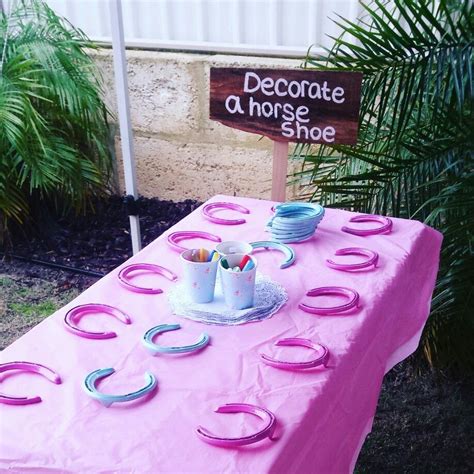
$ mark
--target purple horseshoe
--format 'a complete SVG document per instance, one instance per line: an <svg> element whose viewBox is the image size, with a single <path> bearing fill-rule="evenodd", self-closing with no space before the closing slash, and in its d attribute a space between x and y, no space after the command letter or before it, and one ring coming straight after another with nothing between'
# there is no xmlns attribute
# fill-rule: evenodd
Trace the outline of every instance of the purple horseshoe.
<svg viewBox="0 0 474 474"><path fill-rule="evenodd" d="M237 211L244 214L250 214L250 210L236 203L222 202L216 202L205 205L201 211L205 218L214 223L225 225L236 225L243 224L247 221L244 219L227 219L215 217L211 211L218 209L228 209Z"/></svg>
<svg viewBox="0 0 474 474"><path fill-rule="evenodd" d="M354 235L363 236L378 235L376 234L390 233L392 229L393 224L391 219L386 217L374 215L358 215L360 216L355 216L350 219L349 222L376 222L382 224L380 227L369 229L357 229L344 226L340 229L343 231Z"/></svg>
<svg viewBox="0 0 474 474"><path fill-rule="evenodd" d="M338 295L343 296L349 299L348 303L332 307L323 307L311 306L304 303L299 303L299 308L308 313L324 315L338 314L349 310L357 306L359 301L359 294L354 290L344 287L321 287L309 290L305 295L313 297L327 295Z"/></svg>
<svg viewBox="0 0 474 474"><path fill-rule="evenodd" d="M322 349L323 352L321 356L311 360L302 362L295 362L283 361L270 357L265 354L260 354L262 361L266 364L276 368L288 370L298 370L312 368L322 365L326 366L327 361L329 357L329 351L327 347L322 344L314 342L308 339L300 338L284 338L276 341L274 345L279 346L299 346L308 348L318 352Z"/></svg>
<svg viewBox="0 0 474 474"><path fill-rule="evenodd" d="M37 373L43 376L53 383L57 384L61 384L61 378L55 371L41 364L21 361L17 361L0 364L0 373L2 373L11 370L20 370L20 371ZM0 403L12 405L27 405L41 402L42 400L40 396L26 397L16 397L3 394L0 394Z"/></svg>
<svg viewBox="0 0 474 474"><path fill-rule="evenodd" d="M119 280L123 287L135 292L147 294L158 294L163 292L163 290L159 288L141 287L131 283L129 274L135 271L143 270L162 275L169 280L174 282L178 279L177 275L165 268L155 264L143 263L135 263L127 266L121 269L118 275Z"/></svg>
<svg viewBox="0 0 474 474"><path fill-rule="evenodd" d="M267 438L272 439L276 426L276 418L274 414L265 408L254 405L242 403L229 403L218 407L215 411L217 413L240 413L240 412L252 414L260 418L266 422L264 428L254 434L242 437L230 438L220 437L212 433L202 426L198 426L196 432L199 438L205 442L214 446L230 448L252 444Z"/></svg>
<svg viewBox="0 0 474 474"><path fill-rule="evenodd" d="M127 314L115 307L103 304L93 304L86 304L77 306L69 310L66 314L64 319L64 323L67 329L74 334L89 339L109 339L117 336L116 332L93 332L80 329L76 324L75 320L79 315L83 315L89 313L104 313L113 316L125 324L131 324L131 319Z"/></svg>
<svg viewBox="0 0 474 474"><path fill-rule="evenodd" d="M336 256L349 255L359 255L368 257L368 260L363 262L348 264L337 263L332 260L328 259L326 261L327 266L334 269L344 271L349 271L363 269L373 266L376 267L378 262L379 257L378 253L368 249L355 247L351 248L345 248L336 250L335 254Z"/></svg>
<svg viewBox="0 0 474 474"><path fill-rule="evenodd" d="M172 233L168 235L167 240L170 246L175 250L181 252L189 249L183 247L178 244L181 240L199 238L210 240L216 242L222 242L221 238L215 235L206 232L198 231L178 231Z"/></svg>

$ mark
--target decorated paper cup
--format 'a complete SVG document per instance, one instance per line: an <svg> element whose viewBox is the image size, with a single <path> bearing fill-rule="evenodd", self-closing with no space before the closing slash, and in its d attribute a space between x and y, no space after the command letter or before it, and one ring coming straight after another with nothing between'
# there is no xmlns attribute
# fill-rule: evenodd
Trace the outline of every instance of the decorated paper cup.
<svg viewBox="0 0 474 474"><path fill-rule="evenodd" d="M224 256L235 254L250 254L253 249L249 243L241 241L224 241L226 242L219 243L216 247L217 252L221 255Z"/></svg>
<svg viewBox="0 0 474 474"><path fill-rule="evenodd" d="M226 305L233 309L244 309L252 307L254 303L255 285L257 262L254 257L250 257L254 264L254 266L251 270L240 272L231 271L233 267L238 266L245 254L231 254L223 258L228 262L229 269L225 269L222 264L223 259L221 259L219 265L220 269L222 289Z"/></svg>
<svg viewBox="0 0 474 474"><path fill-rule="evenodd" d="M196 303L208 303L214 300L214 295L217 267L218 267L219 259L209 262L201 262L192 260L194 249L184 251L181 255L181 259L184 272L184 285L192 301Z"/></svg>

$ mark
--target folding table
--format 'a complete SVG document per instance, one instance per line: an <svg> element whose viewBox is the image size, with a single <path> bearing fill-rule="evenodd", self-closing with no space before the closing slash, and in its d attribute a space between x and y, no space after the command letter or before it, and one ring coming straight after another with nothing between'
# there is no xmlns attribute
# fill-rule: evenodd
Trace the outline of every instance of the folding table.
<svg viewBox="0 0 474 474"><path fill-rule="evenodd" d="M63 383L57 386L33 374L7 374L1 381L2 394L41 395L43 402L26 406L0 405L0 467L15 472L143 472L340 473L352 470L364 440L370 431L384 374L416 349L430 309L430 302L438 268L442 235L419 222L394 218L392 233L360 238L340 231L354 213L329 209L310 242L291 245L296 253L296 264L280 270L281 254L276 251L256 251L259 271L285 287L290 299L280 311L265 321L237 326L206 325L171 314L166 293L176 284L159 276L141 276L142 281L152 281L163 289L163 294L147 295L131 292L119 285L117 268L4 350L0 362L20 360L41 363L60 373ZM165 266L181 277L179 254L168 246L166 235L177 230L204 230L227 240L269 240L264 228L272 213L273 202L219 195L207 202L225 201L238 203L250 209L245 224L232 226L215 224L203 219L200 207L125 263L147 262ZM223 449L203 443L195 434L198 424L220 434L234 436L258 430L259 420L251 415L213 414L215 406L233 402L251 403L267 408L277 416L277 439L235 449ZM285 337L303 337L325 344L331 353L327 367L303 372L282 371L261 363L259 353L274 353L273 341ZM349 314L319 316L303 312L298 306L308 289L323 286L347 286L360 293L360 308ZM117 372L101 384L101 391L121 394L141 387L146 370L158 378L158 389L151 398L106 407L89 397L82 388L84 377L94 369L113 367ZM161 336L164 343L191 343L204 330L211 336L211 345L197 354L182 357L150 356L140 342L145 331L157 324L180 322L182 330ZM118 307L131 316L132 324L126 325L102 314L83 317L80 325L91 330L105 328L116 331L117 337L105 340L84 339L66 330L63 320L68 309L83 303L104 303ZM324 263L338 248L363 247L380 253L378 267L369 271L349 273L331 269ZM211 247L211 241L182 241L191 247Z"/></svg>

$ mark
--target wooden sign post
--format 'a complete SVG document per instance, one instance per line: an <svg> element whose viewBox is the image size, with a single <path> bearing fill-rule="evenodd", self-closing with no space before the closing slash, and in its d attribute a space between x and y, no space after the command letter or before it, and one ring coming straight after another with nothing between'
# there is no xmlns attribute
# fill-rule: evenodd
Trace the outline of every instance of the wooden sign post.
<svg viewBox="0 0 474 474"><path fill-rule="evenodd" d="M210 118L230 127L267 136L274 141L272 183L272 200L284 202L288 161L288 143L355 144L357 140L359 107L362 73L353 72L292 70L277 69L215 68L211 68L210 81Z"/></svg>

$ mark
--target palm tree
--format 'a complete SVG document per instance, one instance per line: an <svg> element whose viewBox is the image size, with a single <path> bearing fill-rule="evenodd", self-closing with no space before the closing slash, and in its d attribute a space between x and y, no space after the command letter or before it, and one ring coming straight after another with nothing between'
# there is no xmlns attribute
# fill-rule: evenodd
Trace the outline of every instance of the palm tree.
<svg viewBox="0 0 474 474"><path fill-rule="evenodd" d="M53 206L61 210L72 208L83 209L92 196L102 193L107 184L112 161L109 145L108 113L101 97L102 84L93 60L85 50L94 46L83 33L59 17L42 0L25 0L12 3L11 9L0 10L0 242L9 222L23 222L33 214L34 206Z"/></svg>
<svg viewBox="0 0 474 474"><path fill-rule="evenodd" d="M307 57L305 68L352 70L364 72L358 142L356 146L317 146L299 145L293 156L303 158L302 170L295 175L303 186L303 196L331 207L343 207L361 212L385 214L420 220L440 230L444 236L441 265L432 306L432 314L425 329L422 346L424 355L432 365L474 369L472 341L474 334L474 269L473 246L474 224L474 175L473 156L474 116L473 105L474 85L473 80L474 10L471 0L374 0L363 5L364 13L355 23L341 18L337 22L343 31L325 57L317 60Z"/></svg>

